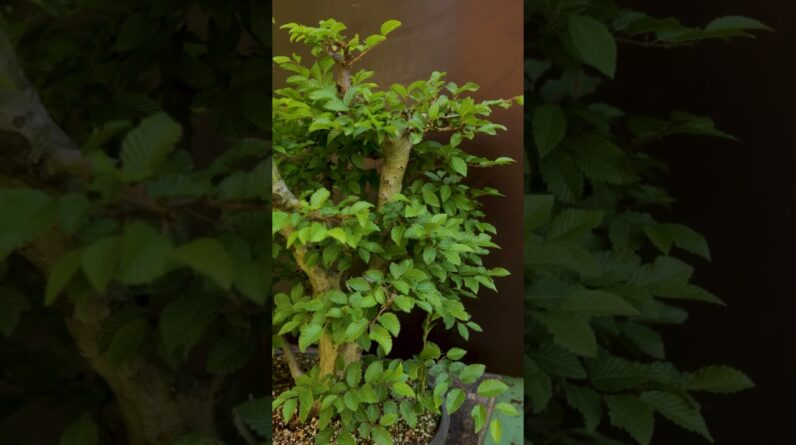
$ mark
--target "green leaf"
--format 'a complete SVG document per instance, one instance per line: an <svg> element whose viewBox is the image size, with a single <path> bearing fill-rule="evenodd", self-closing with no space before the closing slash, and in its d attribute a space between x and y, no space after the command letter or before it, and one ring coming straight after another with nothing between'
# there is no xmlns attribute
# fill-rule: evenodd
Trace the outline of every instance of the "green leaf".
<svg viewBox="0 0 796 445"><path fill-rule="evenodd" d="M364 378L366 383L373 383L380 379L382 375L383 371L383 365L381 361L373 361L367 368L365 372Z"/></svg>
<svg viewBox="0 0 796 445"><path fill-rule="evenodd" d="M384 312L378 319L379 323L385 328L394 336L398 337L400 330L400 324L397 317L394 313Z"/></svg>
<svg viewBox="0 0 796 445"><path fill-rule="evenodd" d="M488 418L488 412L486 408L480 404L476 404L471 411L470 415L474 421L474 428L476 433L479 433L486 425Z"/></svg>
<svg viewBox="0 0 796 445"><path fill-rule="evenodd" d="M392 339L388 331L384 328L380 326L376 325L371 325L369 334L369 338L374 341L375 341L381 346L384 351L385 355L389 354L392 348Z"/></svg>
<svg viewBox="0 0 796 445"><path fill-rule="evenodd" d="M556 215L551 224L546 236L547 240L554 241L559 241L574 240L588 233L600 225L603 219L604 212L600 211L586 210L573 208L569 208Z"/></svg>
<svg viewBox="0 0 796 445"><path fill-rule="evenodd" d="M400 21L392 19L383 23L380 28L380 34L385 36L402 25Z"/></svg>
<svg viewBox="0 0 796 445"><path fill-rule="evenodd" d="M312 209L320 209L323 205L329 198L331 194L327 189L321 188L312 194L310 198L310 204Z"/></svg>
<svg viewBox="0 0 796 445"><path fill-rule="evenodd" d="M307 347L319 340L323 333L323 326L319 324L315 323L311 323L302 327L298 343L300 351L302 352L306 351Z"/></svg>
<svg viewBox="0 0 796 445"><path fill-rule="evenodd" d="M722 394L728 394L751 388L755 386L751 379L742 372L727 366L714 365L702 368L688 376L684 389L691 391L703 391Z"/></svg>
<svg viewBox="0 0 796 445"><path fill-rule="evenodd" d="M552 210L555 199L553 195L525 195L524 200L524 217L525 225L528 230L534 230L540 228L550 220Z"/></svg>
<svg viewBox="0 0 796 445"><path fill-rule="evenodd" d="M164 113L158 113L142 120L138 127L129 132L123 141L120 156L122 163L122 169L128 181L139 181L153 174L169 153L173 150L174 146L181 137L182 129L180 125Z"/></svg>
<svg viewBox="0 0 796 445"><path fill-rule="evenodd" d="M235 410L243 421L253 430L262 437L270 437L271 433L271 402L266 398L260 398L247 401L235 407ZM288 399L295 401L296 399Z"/></svg>
<svg viewBox="0 0 796 445"><path fill-rule="evenodd" d="M124 323L113 335L110 345L104 354L113 366L118 366L135 353L143 341L147 331L147 320L142 317L135 317Z"/></svg>
<svg viewBox="0 0 796 445"><path fill-rule="evenodd" d="M346 381L349 386L353 388L358 386L362 378L362 372L361 365L358 361L354 363L350 364L346 370Z"/></svg>
<svg viewBox="0 0 796 445"><path fill-rule="evenodd" d="M211 238L201 238L183 245L173 250L171 255L173 259L180 263L193 269L196 271L209 277L221 288L227 290L230 288L232 280L232 262L231 258L222 244L216 240Z"/></svg>
<svg viewBox="0 0 796 445"><path fill-rule="evenodd" d="M533 119L533 134L534 142L539 152L540 159L546 157L563 139L566 132L567 123L566 118L560 106L553 104L545 104L537 107L534 112Z"/></svg>
<svg viewBox="0 0 796 445"><path fill-rule="evenodd" d="M454 361L458 361L466 355L466 351L460 348L452 348L446 353L447 358Z"/></svg>
<svg viewBox="0 0 796 445"><path fill-rule="evenodd" d="M62 434L59 441L59 445L96 445L98 442L98 434L97 427L92 417L89 413L85 413L76 420L70 424Z"/></svg>
<svg viewBox="0 0 796 445"><path fill-rule="evenodd" d="M759 30L772 31L772 28L757 20L742 16L725 16L712 20L705 28L706 31L742 31L751 30L749 31Z"/></svg>
<svg viewBox="0 0 796 445"><path fill-rule="evenodd" d="M568 30L580 58L585 63L596 68L608 77L613 78L615 73L617 54L617 47L613 36L604 24L589 16L579 15L570 15L568 22Z"/></svg>
<svg viewBox="0 0 796 445"><path fill-rule="evenodd" d="M501 394L509 388L504 382L496 379L488 379L481 382L478 387L477 391L480 396L485 397L495 397Z"/></svg>
<svg viewBox="0 0 796 445"><path fill-rule="evenodd" d="M387 429L381 426L374 426L371 431L371 436L376 445L393 445L392 435L387 431Z"/></svg>
<svg viewBox="0 0 796 445"><path fill-rule="evenodd" d="M521 415L519 411L513 404L506 402L500 402L496 404L496 409L506 415L513 417L517 417Z"/></svg>
<svg viewBox="0 0 796 445"><path fill-rule="evenodd" d="M464 402L466 397L465 393L461 389L455 388L448 392L446 399L445 406L448 413L451 414L455 413L461 406Z"/></svg>
<svg viewBox="0 0 796 445"><path fill-rule="evenodd" d="M489 428L491 438L493 439L495 443L500 443L502 436L502 424L498 418L493 418L490 423Z"/></svg>
<svg viewBox="0 0 796 445"><path fill-rule="evenodd" d="M81 257L81 262L83 271L91 285L99 292L104 292L108 284L115 274L119 258L118 245L118 237L106 237L97 241L85 248Z"/></svg>
<svg viewBox="0 0 796 445"><path fill-rule="evenodd" d="M459 373L459 377L463 384L471 384L478 380L483 374L485 370L485 365L481 364L472 364L463 368Z"/></svg>
<svg viewBox="0 0 796 445"><path fill-rule="evenodd" d="M638 398L633 396L617 395L610 395L605 397L605 401L608 408L609 417L612 425L629 433L632 438L641 445L647 445L650 443L654 429L654 412L652 408Z"/></svg>
<svg viewBox="0 0 796 445"><path fill-rule="evenodd" d="M208 355L205 368L210 373L220 375L230 374L239 370L247 363L254 353L254 347L247 339L233 336L228 336L215 341L211 347Z"/></svg>
<svg viewBox="0 0 796 445"><path fill-rule="evenodd" d="M297 410L298 402L296 398L291 398L284 403L282 407L282 412L283 418L285 422L289 422Z"/></svg>
<svg viewBox="0 0 796 445"><path fill-rule="evenodd" d="M392 384L392 390L398 395L410 398L416 398L415 393L411 387L407 383L403 382L396 382Z"/></svg>
<svg viewBox="0 0 796 445"><path fill-rule="evenodd" d="M179 352L186 354L201 338L207 328L219 314L218 309L220 302L217 296L210 294L186 294L171 301L165 306L160 316L159 329L162 340L168 354L173 355Z"/></svg>
<svg viewBox="0 0 796 445"><path fill-rule="evenodd" d="M594 316L619 315L631 316L640 314L638 310L619 296L605 291L599 290L583 289L570 294L558 309L564 311Z"/></svg>
<svg viewBox="0 0 796 445"><path fill-rule="evenodd" d="M548 313L537 313L535 316L547 329L553 336L556 343L561 346L576 354L589 357L596 357L597 345L595 334L591 327L588 319L576 314L553 312Z"/></svg>
<svg viewBox="0 0 796 445"><path fill-rule="evenodd" d="M51 198L41 191L29 189L9 189L0 191L0 252L5 253L10 252L22 246L35 238L41 233L56 222L57 214L57 209Z"/></svg>
<svg viewBox="0 0 796 445"><path fill-rule="evenodd" d="M565 389L566 399L570 406L577 410L583 416L586 429L591 430L596 429L600 422L602 415L602 402L600 394L590 388L566 384Z"/></svg>
<svg viewBox="0 0 796 445"><path fill-rule="evenodd" d="M455 172L463 177L467 177L467 166L466 162L462 159L458 157L452 157L450 161L450 165L454 172Z"/></svg>
<svg viewBox="0 0 796 445"><path fill-rule="evenodd" d="M544 343L537 352L532 353L532 356L540 368L549 373L554 375L576 379L584 379L587 375L583 366L575 355L563 348L551 343Z"/></svg>
<svg viewBox="0 0 796 445"><path fill-rule="evenodd" d="M678 224L665 224L672 236L674 244L678 247L689 252L700 256L708 260L711 260L710 250L707 242L703 236L692 229L686 226Z"/></svg>
<svg viewBox="0 0 796 445"><path fill-rule="evenodd" d="M62 292L80 268L81 264L82 250L78 249L70 252L59 259L53 267L47 281L44 304L48 306L54 303L57 298Z"/></svg>
<svg viewBox="0 0 796 445"><path fill-rule="evenodd" d="M60 226L66 234L71 235L75 233L87 218L90 212L91 204L87 198L83 194L75 193L69 193L59 198L59 214Z"/></svg>
<svg viewBox="0 0 796 445"><path fill-rule="evenodd" d="M170 240L162 236L152 227L144 223L136 222L126 226L120 240L120 279L123 283L135 285L151 282L162 275L167 271L169 255L173 247Z"/></svg>
<svg viewBox="0 0 796 445"><path fill-rule="evenodd" d="M648 391L641 394L640 399L652 407L659 413L679 426L689 431L697 433L712 443L713 439L708 430L704 420L698 408L688 401L677 395L671 393L660 391Z"/></svg>

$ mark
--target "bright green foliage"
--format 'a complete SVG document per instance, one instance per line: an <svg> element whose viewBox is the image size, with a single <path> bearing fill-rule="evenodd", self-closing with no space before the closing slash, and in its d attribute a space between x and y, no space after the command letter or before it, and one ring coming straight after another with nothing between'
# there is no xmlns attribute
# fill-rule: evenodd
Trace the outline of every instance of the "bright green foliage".
<svg viewBox="0 0 796 445"><path fill-rule="evenodd" d="M323 370L318 365L296 379L296 386L275 398L272 409L305 421L313 403L320 403L320 443L331 433L330 422L338 418L349 433L382 444L392 443L387 429L400 418L413 426L422 412L457 411L466 398L458 384L475 382L484 373L485 366L460 362L467 351L456 348L445 351L426 339L433 328L453 329L466 339L472 331L482 331L465 308L464 300L475 297L481 288L496 289L494 279L509 274L504 268L485 268L482 258L493 248L494 227L485 222L478 196L499 195L496 189L475 189L463 182L471 168L495 166L513 162L505 158L490 160L468 154L458 146L479 134L492 135L505 127L487 120L494 107L510 108L510 100L476 101L467 94L479 89L473 82L462 85L444 81L445 73L433 72L428 78L405 85L395 84L385 89L369 81L374 72L355 69L355 63L385 40L386 34L401 26L395 19L383 23L380 33L365 37L344 35L347 26L329 18L315 27L292 23L283 25L292 40L308 44L314 57L309 62L296 55L274 57L274 63L289 74L286 87L273 92L273 145L279 176L275 176L273 224L275 279L293 283L292 292L275 294L273 318L275 348L285 344L287 334L297 337L300 351L328 340L339 353L333 369ZM387 359L401 330L400 313L424 312L423 348L412 360ZM490 398L507 389L500 381L486 381L479 391ZM345 348L361 351L361 359L351 362L341 355ZM447 132L446 144L425 139L429 132ZM490 430L499 438L500 422L496 417ZM337 443L353 443L353 437L344 432ZM321 362L331 355L321 347ZM478 412L480 430L487 421ZM380 169L373 161L384 160Z"/></svg>
<svg viewBox="0 0 796 445"><path fill-rule="evenodd" d="M673 199L653 182L663 166L645 151L647 144L669 135L686 134L735 139L716 129L710 119L678 111L665 116L632 116L592 96L606 77L614 79L624 44L668 48L707 39L746 36L768 27L754 20L740 17L722 17L702 28L686 27L673 18L658 19L637 11L617 8L611 0L555 1L529 0L526 5L530 38L526 63L526 96L529 108L525 211L526 316L526 438L533 443L563 444L580 443L624 443L605 436L618 428L638 444L649 444L653 436L656 414L708 440L712 440L692 392L730 393L754 386L742 372L723 366L710 366L691 373L678 371L667 359L658 326L683 323L688 313L675 304L680 300L723 304L717 297L691 282L693 267L684 262L710 260L707 241L693 229L660 218Z"/></svg>

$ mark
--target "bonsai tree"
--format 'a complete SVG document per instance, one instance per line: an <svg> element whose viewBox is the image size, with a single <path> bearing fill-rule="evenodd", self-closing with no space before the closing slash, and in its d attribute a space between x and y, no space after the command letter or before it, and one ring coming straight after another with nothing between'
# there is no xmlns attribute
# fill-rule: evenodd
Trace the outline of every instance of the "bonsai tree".
<svg viewBox="0 0 796 445"><path fill-rule="evenodd" d="M317 415L320 430L315 443L352 444L368 438L381 445L393 443L388 428L400 419L413 427L422 412L455 412L465 400L463 385L475 383L483 374L485 365L461 362L467 351L456 348L445 351L427 339L433 329L454 330L466 340L472 331L481 332L464 305L482 286L495 290L494 278L508 275L507 269L484 267L483 258L495 244L490 240L496 229L485 221L477 197L500 194L496 189L472 189L464 181L471 167L492 167L512 162L506 158L490 160L470 155L460 148L462 141L480 134L492 135L506 127L488 120L494 107L509 108L513 101L500 99L478 102L467 95L479 88L474 82L461 85L444 81L445 72L433 72L428 79L382 89L368 80L374 73L356 65L401 25L396 19L385 22L378 33L367 37L343 35L346 25L329 18L315 27L289 23L280 27L289 31L290 40L307 44L314 59L306 63L299 55L273 57L277 67L290 73L286 87L274 91L273 110L272 225L275 281L292 290L274 295L273 344L289 364L295 386L275 398L272 408L287 421L296 415L301 423ZM402 327L397 313L423 312L422 350L409 359L387 358ZM287 339L297 338L299 352L317 344L319 362L310 369L302 369ZM499 380L486 379L478 387L479 394L490 397L500 394L507 386ZM486 428L487 408L478 404L472 411L476 430ZM497 415L489 426L493 439L500 441L501 425ZM514 406L502 402L497 407L501 415L519 415ZM331 423L339 418L343 430L336 434ZM429 134L445 134L444 143L429 138Z"/></svg>
<svg viewBox="0 0 796 445"><path fill-rule="evenodd" d="M270 401L249 397L265 390L244 382L238 373L270 338L265 304L270 291L269 185L268 94L271 82L269 12L262 2L146 1L89 2L59 1L19 1L3 7L0 25L0 148L4 160L0 178L0 249L2 277L0 296L0 383L4 418L33 401L62 410L68 425L60 441L62 445L126 444L130 445L217 444L222 440L254 442L255 433L268 434ZM2 443L44 443L26 437L36 431L21 431L18 438L0 438Z"/></svg>
<svg viewBox="0 0 796 445"><path fill-rule="evenodd" d="M685 26L673 18L659 19L634 10L620 9L609 1L526 1L526 27L531 37L526 47L526 96L529 100L526 190L526 338L525 390L527 395L525 436L532 443L561 444L589 443L600 444L625 443L624 435L641 445L652 442L656 414L712 442L712 437L701 414L697 393L731 393L754 386L744 373L727 366L708 366L684 373L667 359L660 326L683 324L689 314L679 305L683 300L723 305L720 299L692 282L693 267L686 263L711 259L706 239L688 226L670 221L666 213L674 199L657 184L667 165L653 158L651 149L669 135L698 135L733 140L733 136L716 129L711 119L680 111L654 116L630 115L606 102L606 94L598 95L602 82L615 78L618 47L631 45L654 49L690 46L702 40L746 36L767 26L745 17L721 17L702 27Z"/></svg>

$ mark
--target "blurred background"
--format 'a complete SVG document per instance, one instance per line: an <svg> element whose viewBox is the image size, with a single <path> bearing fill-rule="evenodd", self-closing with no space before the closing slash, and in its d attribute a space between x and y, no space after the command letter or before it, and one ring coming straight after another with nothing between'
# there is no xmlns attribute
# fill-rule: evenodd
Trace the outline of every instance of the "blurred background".
<svg viewBox="0 0 796 445"><path fill-rule="evenodd" d="M695 282L721 297L729 305L725 309L696 304L689 306L690 320L665 332L668 356L686 370L708 363L725 363L743 370L755 381L757 388L731 396L704 397L703 413L718 444L787 444L791 424L789 403L794 391L796 360L793 315L796 311L793 281L793 254L796 250L796 174L796 114L795 61L792 55L796 46L796 2L770 0L753 2L742 0L704 1L670 0L666 2L644 2L643 11L660 18L674 16L685 24L700 25L722 15L745 15L759 20L776 29L774 33L761 33L757 39L734 39L730 43L708 42L689 48L665 50L620 46L617 81L603 93L609 101L633 114L678 108L714 118L717 127L743 140L739 143L695 137L669 138L657 146L655 154L672 168L666 187L676 199L670 219L682 222L707 235L714 261L696 265ZM660 435L654 443L669 444L702 443L697 439L660 421ZM640 8L639 2L619 0L620 7Z"/></svg>
<svg viewBox="0 0 796 445"><path fill-rule="evenodd" d="M349 33L371 34L377 32L381 23L395 18L404 24L386 41L361 61L361 68L376 71L373 81L386 88L393 83L407 84L428 77L434 70L447 72L447 79L460 84L471 81L482 86L474 95L477 100L514 97L523 93L523 0L437 0L433 1L419 0L332 0L320 2L309 0L278 0L273 3L273 15L276 21L273 32L273 55L308 54L303 44L290 44L286 30L277 29L283 24L293 22L315 26L322 19L333 18L347 25ZM468 350L467 361L486 364L488 372L517 376L522 376L523 281L522 276L522 193L523 111L521 106L495 112L493 120L508 127L508 131L498 133L498 137L478 137L461 145L470 153L491 158L507 156L519 161L511 165L487 169L471 169L469 183L475 187L494 186L506 196L484 199L487 220L498 228L495 242L503 248L495 251L485 260L489 267L503 267L512 272L511 276L497 280L498 293L482 288L478 300L464 301L475 321L483 327L484 333L473 333L467 343L455 331L445 332L438 329L432 339L444 348L458 346ZM401 324L417 325L418 329L403 328L392 355L407 356L420 351L420 318L411 316ZM274 89L284 85L285 73L274 71Z"/></svg>

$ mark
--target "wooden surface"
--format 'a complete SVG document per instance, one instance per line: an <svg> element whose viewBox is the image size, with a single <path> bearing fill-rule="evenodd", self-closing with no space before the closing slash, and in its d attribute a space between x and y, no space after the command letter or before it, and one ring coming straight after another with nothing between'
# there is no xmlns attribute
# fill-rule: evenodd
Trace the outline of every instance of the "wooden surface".
<svg viewBox="0 0 796 445"><path fill-rule="evenodd" d="M399 19L404 25L392 33L387 41L362 60L362 67L377 72L374 81L384 86L395 82L406 83L425 78L434 70L447 72L449 80L459 83L471 81L482 86L475 95L476 99L509 98L523 93L523 0L401 0L327 0L276 0L273 6L273 15L277 23L273 36L274 55L307 54L302 45L290 45L285 30L279 30L278 25L290 22L315 25L322 19L333 18L349 26L348 32L369 35L378 32L380 24L389 19ZM474 186L489 186L499 189L506 197L484 199L487 220L499 229L495 242L502 247L486 259L487 266L504 267L513 272L511 276L497 280L498 294L483 289L477 301L467 300L467 307L484 330L484 334L473 333L466 347L457 334L436 333L431 337L443 347L464 346L469 351L468 360L485 363L492 372L518 376L522 373L523 282L522 277L522 194L523 110L519 106L508 110L497 110L493 118L510 129L496 137L479 137L462 145L466 151L491 158L507 156L519 161L513 165L486 169L471 169L470 183ZM405 329L400 342L396 342L396 354L409 354L416 351L420 340L416 330ZM286 75L275 71L275 88L283 84ZM418 323L418 318L407 322Z"/></svg>

